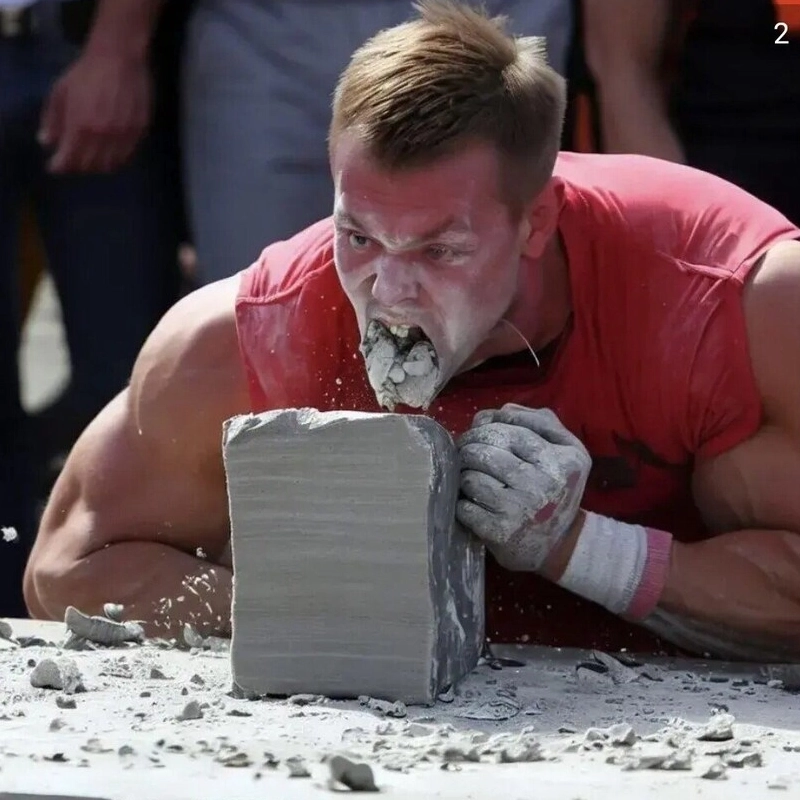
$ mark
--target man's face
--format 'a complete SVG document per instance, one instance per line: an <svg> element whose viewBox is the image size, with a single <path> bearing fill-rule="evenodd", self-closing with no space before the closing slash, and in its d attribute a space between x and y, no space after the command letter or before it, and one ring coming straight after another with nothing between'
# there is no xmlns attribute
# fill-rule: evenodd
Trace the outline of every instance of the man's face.
<svg viewBox="0 0 800 800"><path fill-rule="evenodd" d="M388 172L375 165L357 138L344 133L333 148L332 167L335 185L335 260L340 281L356 312L369 379L381 404L390 408L399 403L426 408L447 381L463 367L478 346L492 333L511 304L516 291L525 232L523 222L514 222L499 195L499 160L491 147L475 144L426 168L403 172Z"/></svg>

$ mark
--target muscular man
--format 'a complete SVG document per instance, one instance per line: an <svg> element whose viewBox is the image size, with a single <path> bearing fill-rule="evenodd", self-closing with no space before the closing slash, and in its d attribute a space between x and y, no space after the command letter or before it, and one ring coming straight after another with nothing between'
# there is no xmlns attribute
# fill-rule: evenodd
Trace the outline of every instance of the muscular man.
<svg viewBox="0 0 800 800"><path fill-rule="evenodd" d="M336 88L329 151L336 190L334 216L267 250L240 276L204 287L169 312L142 350L128 388L102 412L78 442L50 499L26 576L26 597L35 616L60 618L68 602L96 612L104 601L120 602L153 633L174 634L185 620L224 635L229 630L231 581L226 491L220 448L222 421L235 414L284 407L425 411L461 437L462 477L458 519L489 545L489 634L493 640L643 649L659 647L652 632L692 651L732 657L789 658L800 654L800 299L800 231L773 209L717 177L648 157L557 154L564 104L564 82L545 64L537 41L511 38L494 21L451 2L426 0L416 20L377 35L357 51Z"/></svg>

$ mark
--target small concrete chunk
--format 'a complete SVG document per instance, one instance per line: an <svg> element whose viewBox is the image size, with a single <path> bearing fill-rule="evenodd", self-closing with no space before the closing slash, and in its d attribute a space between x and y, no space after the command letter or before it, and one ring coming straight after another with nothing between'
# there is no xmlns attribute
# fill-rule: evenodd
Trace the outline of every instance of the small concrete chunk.
<svg viewBox="0 0 800 800"><path fill-rule="evenodd" d="M232 666L234 684L260 695L318 694L333 698L353 698L361 695L408 703L429 703L476 666L484 640L484 559L482 546L454 522L458 485L457 451L450 435L431 418L414 415L329 412L301 409L235 417L224 424L224 455L230 509L234 571Z"/></svg>
<svg viewBox="0 0 800 800"><path fill-rule="evenodd" d="M353 791L362 792L377 792L378 788L375 783L373 771L368 764L354 762L342 756L334 756L329 760L330 780L333 785L340 784Z"/></svg>
<svg viewBox="0 0 800 800"><path fill-rule="evenodd" d="M68 606L65 612L64 622L67 628L74 636L86 641L105 646L114 647L130 642L141 642L144 638L144 629L138 623L130 622L121 623L104 616L93 616L85 614L74 607Z"/></svg>
<svg viewBox="0 0 800 800"><path fill-rule="evenodd" d="M763 758L760 752L756 751L742 751L725 756L725 762L728 767L738 768L747 767L759 767L763 766Z"/></svg>
<svg viewBox="0 0 800 800"><path fill-rule="evenodd" d="M84 691L82 676L74 660L67 658L61 658L56 660L50 659L44 659L35 666L30 675L30 683L35 688L57 689L68 695Z"/></svg>
<svg viewBox="0 0 800 800"><path fill-rule="evenodd" d="M175 718L179 721L184 721L197 720L203 718L204 715L201 707L198 701L192 700L187 703L182 710Z"/></svg>
<svg viewBox="0 0 800 800"><path fill-rule="evenodd" d="M608 759L609 763L619 763L625 771L646 770L658 770L671 771L690 770L692 766L692 750L677 750L670 748L663 748L659 751L632 754L619 758L612 757Z"/></svg>
<svg viewBox="0 0 800 800"><path fill-rule="evenodd" d="M105 603L103 607L103 611L106 617L111 620L117 622L123 622L124 606L116 603Z"/></svg>
<svg viewBox="0 0 800 800"><path fill-rule="evenodd" d="M358 698L361 705L365 706L370 710L374 711L387 717L400 718L405 718L407 715L407 709L404 703L397 701L393 703L388 701L368 697L363 695Z"/></svg>
<svg viewBox="0 0 800 800"><path fill-rule="evenodd" d="M732 740L734 737L733 725L736 719L730 713L719 713L712 716L696 737L701 741L720 742Z"/></svg>
<svg viewBox="0 0 800 800"><path fill-rule="evenodd" d="M720 780L726 778L727 767L725 763L721 761L713 762L701 775L701 778L709 780Z"/></svg>
<svg viewBox="0 0 800 800"><path fill-rule="evenodd" d="M286 765L289 771L289 777L294 778L307 778L311 777L311 774L302 758L298 756L299 757L291 757L286 760Z"/></svg>
<svg viewBox="0 0 800 800"><path fill-rule="evenodd" d="M183 630L183 634L184 642L188 647L202 649L204 645L204 639L195 629L190 623L185 623Z"/></svg>

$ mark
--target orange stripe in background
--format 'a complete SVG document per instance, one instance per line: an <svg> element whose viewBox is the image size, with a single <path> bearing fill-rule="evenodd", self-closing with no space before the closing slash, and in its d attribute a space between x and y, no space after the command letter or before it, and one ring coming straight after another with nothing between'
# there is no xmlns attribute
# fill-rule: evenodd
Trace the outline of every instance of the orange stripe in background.
<svg viewBox="0 0 800 800"><path fill-rule="evenodd" d="M785 23L793 32L800 32L800 0L773 0L776 14L776 21Z"/></svg>

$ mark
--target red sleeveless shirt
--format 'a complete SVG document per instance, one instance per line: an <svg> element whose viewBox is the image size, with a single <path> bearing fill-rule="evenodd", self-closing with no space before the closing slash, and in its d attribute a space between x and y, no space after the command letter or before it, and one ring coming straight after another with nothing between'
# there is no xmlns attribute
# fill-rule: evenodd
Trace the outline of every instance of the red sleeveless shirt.
<svg viewBox="0 0 800 800"><path fill-rule="evenodd" d="M707 536L689 493L693 460L713 457L751 436L760 425L761 404L750 366L741 293L751 267L778 240L800 238L800 231L775 210L720 179L689 168L643 157L562 153L554 171L565 187L559 227L567 255L573 303L572 321L551 356L539 370L528 353L493 360L452 380L427 412L456 436L468 428L476 411L514 402L531 407L548 407L585 443L594 461L583 504L587 510L668 530L682 541ZM271 245L243 275L235 310L241 353L249 384L253 412L285 407L380 411L365 374L355 316L339 284L333 261L333 226L327 218L286 241ZM491 640L643 650L659 649L658 643L644 631L530 574L506 572L490 558L487 577L487 632Z"/></svg>

